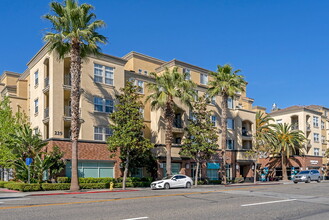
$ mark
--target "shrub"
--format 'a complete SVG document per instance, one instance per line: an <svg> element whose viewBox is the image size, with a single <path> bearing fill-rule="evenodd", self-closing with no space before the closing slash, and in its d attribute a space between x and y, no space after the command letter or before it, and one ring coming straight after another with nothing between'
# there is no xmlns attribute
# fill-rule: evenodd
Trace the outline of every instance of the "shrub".
<svg viewBox="0 0 329 220"><path fill-rule="evenodd" d="M106 177L108 178L79 178L79 183L108 183L116 181L114 180L116 179L112 178Z"/></svg>
<svg viewBox="0 0 329 220"><path fill-rule="evenodd" d="M71 179L68 177L57 177L57 182L60 183L70 183Z"/></svg>
<svg viewBox="0 0 329 220"><path fill-rule="evenodd" d="M243 183L244 181L244 177L237 177L234 179L234 183Z"/></svg>
<svg viewBox="0 0 329 220"><path fill-rule="evenodd" d="M221 180L210 180L209 183L212 184L221 184Z"/></svg>
<svg viewBox="0 0 329 220"><path fill-rule="evenodd" d="M105 189L109 188L109 185L111 184L107 183L80 183L80 188L83 189Z"/></svg>
<svg viewBox="0 0 329 220"><path fill-rule="evenodd" d="M0 181L0 188L4 188L4 185L8 183L7 181Z"/></svg>
<svg viewBox="0 0 329 220"><path fill-rule="evenodd" d="M69 190L70 188L70 183L43 183L42 185L42 189L46 191L51 190Z"/></svg>
<svg viewBox="0 0 329 220"><path fill-rule="evenodd" d="M17 190L25 192L30 191L40 191L41 189L41 188L40 184L33 184L19 183L16 182L12 183L6 183L4 186L9 189L13 190Z"/></svg>

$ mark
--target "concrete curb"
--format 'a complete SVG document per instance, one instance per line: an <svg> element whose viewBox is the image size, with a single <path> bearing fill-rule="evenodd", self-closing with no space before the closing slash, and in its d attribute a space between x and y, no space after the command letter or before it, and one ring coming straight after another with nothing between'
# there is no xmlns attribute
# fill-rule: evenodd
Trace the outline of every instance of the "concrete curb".
<svg viewBox="0 0 329 220"><path fill-rule="evenodd" d="M286 183L257 183L255 184L239 184L225 185L225 187L234 187L241 186L239 187L244 186L259 186L274 185L281 185Z"/></svg>
<svg viewBox="0 0 329 220"><path fill-rule="evenodd" d="M115 190L111 191L95 191L79 192L65 192L49 193L32 193L31 195L31 193L27 196L45 196L58 195L62 195L79 194L86 194L103 193L110 193L121 192L125 192L140 191L138 190Z"/></svg>

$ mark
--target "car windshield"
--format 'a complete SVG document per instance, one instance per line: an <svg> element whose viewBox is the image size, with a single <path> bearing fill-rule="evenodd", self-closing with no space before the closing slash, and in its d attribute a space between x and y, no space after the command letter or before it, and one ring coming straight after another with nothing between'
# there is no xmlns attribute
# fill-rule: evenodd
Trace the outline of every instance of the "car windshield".
<svg viewBox="0 0 329 220"><path fill-rule="evenodd" d="M164 177L163 180L171 179L173 176L166 176L168 177Z"/></svg>
<svg viewBox="0 0 329 220"><path fill-rule="evenodd" d="M309 171L302 171L298 174L309 174Z"/></svg>

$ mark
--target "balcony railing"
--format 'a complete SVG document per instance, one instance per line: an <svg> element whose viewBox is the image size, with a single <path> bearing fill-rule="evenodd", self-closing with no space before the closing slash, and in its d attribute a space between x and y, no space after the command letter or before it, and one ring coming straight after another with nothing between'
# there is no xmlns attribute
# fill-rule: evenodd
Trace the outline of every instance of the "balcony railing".
<svg viewBox="0 0 329 220"><path fill-rule="evenodd" d="M64 85L67 86L71 86L71 75L69 74L65 74L64 77Z"/></svg>
<svg viewBox="0 0 329 220"><path fill-rule="evenodd" d="M44 80L44 86L45 88L49 86L49 77L46 77Z"/></svg>
<svg viewBox="0 0 329 220"><path fill-rule="evenodd" d="M178 128L183 128L183 125L182 120L178 119L175 119L173 123L173 127Z"/></svg>
<svg viewBox="0 0 329 220"><path fill-rule="evenodd" d="M310 123L307 123L306 125L306 129L307 131L311 131L311 127Z"/></svg>
<svg viewBox="0 0 329 220"><path fill-rule="evenodd" d="M49 108L45 108L44 111L44 118L48 118L49 116Z"/></svg>
<svg viewBox="0 0 329 220"><path fill-rule="evenodd" d="M293 123L291 126L291 129L294 130L298 130L299 129L299 125L297 123Z"/></svg>
<svg viewBox="0 0 329 220"><path fill-rule="evenodd" d="M244 129L242 129L242 136L249 137L253 136L252 135L252 132L248 130Z"/></svg>

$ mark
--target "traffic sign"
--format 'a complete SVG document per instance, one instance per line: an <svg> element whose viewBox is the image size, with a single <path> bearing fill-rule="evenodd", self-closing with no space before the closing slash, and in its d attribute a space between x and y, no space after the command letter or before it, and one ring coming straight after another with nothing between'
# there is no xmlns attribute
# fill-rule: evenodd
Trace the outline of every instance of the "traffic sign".
<svg viewBox="0 0 329 220"><path fill-rule="evenodd" d="M26 162L25 160L27 166L31 166L30 165L33 161L33 159L31 158L26 158Z"/></svg>

